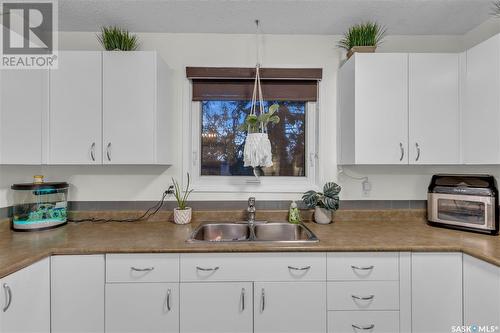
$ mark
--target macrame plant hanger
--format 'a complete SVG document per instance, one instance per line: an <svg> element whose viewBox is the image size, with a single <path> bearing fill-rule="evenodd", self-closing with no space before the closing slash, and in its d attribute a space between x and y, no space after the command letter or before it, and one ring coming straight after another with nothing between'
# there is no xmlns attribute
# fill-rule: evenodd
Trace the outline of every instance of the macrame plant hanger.
<svg viewBox="0 0 500 333"><path fill-rule="evenodd" d="M253 172L256 178L260 177L257 170L258 167L269 167L273 165L271 151L271 146L267 132L267 126L262 122L260 122L259 130L255 133L251 133L251 128L250 124L248 125L244 151L244 166L249 166L253 167ZM256 35L256 55L257 61L255 71L255 78L251 104L250 115L257 117L264 114L265 112L260 76L260 72L259 27L259 20L255 20L257 30ZM257 114L257 104L258 106L258 110L259 114Z"/></svg>

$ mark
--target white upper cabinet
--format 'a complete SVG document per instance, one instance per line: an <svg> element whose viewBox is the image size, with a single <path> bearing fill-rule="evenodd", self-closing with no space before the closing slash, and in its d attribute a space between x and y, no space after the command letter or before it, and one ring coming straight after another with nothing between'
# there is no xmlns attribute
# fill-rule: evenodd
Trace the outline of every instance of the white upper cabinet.
<svg viewBox="0 0 500 333"><path fill-rule="evenodd" d="M156 52L144 51L136 52L103 52L103 159L105 164L168 164L168 143L166 137L168 129L168 122L165 116L168 90L166 86L167 67L158 56Z"/></svg>
<svg viewBox="0 0 500 333"><path fill-rule="evenodd" d="M0 313L0 332L5 333L48 333L51 331L50 324L50 266L49 259L47 258L40 261L3 278L0 280L2 297L5 302Z"/></svg>
<svg viewBox="0 0 500 333"><path fill-rule="evenodd" d="M356 54L340 68L339 87L339 128L339 164L408 164L408 54L402 53L375 53L373 54Z"/></svg>
<svg viewBox="0 0 500 333"><path fill-rule="evenodd" d="M42 129L46 119L47 101L48 72L44 70L15 70L1 70L0 75L0 164L10 164L39 165L43 163L43 150L45 139Z"/></svg>
<svg viewBox="0 0 500 333"><path fill-rule="evenodd" d="M48 164L102 164L102 120L101 57L101 52L73 51L60 51L59 56L59 65L57 69L50 70L50 95Z"/></svg>
<svg viewBox="0 0 500 333"><path fill-rule="evenodd" d="M409 54L409 164L456 164L460 163L459 104L460 81L459 76L459 54L454 53L444 54Z"/></svg>
<svg viewBox="0 0 500 333"><path fill-rule="evenodd" d="M500 115L500 100L499 96L500 86L500 35L497 35L468 50L466 55L467 70L465 86L465 103L462 113L462 131L463 161L467 164L500 164Z"/></svg>

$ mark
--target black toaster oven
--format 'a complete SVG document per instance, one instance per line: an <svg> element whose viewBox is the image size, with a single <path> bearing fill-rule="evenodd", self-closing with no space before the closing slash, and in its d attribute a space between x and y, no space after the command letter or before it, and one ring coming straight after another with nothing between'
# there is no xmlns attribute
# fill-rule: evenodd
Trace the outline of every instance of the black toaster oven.
<svg viewBox="0 0 500 333"><path fill-rule="evenodd" d="M463 175L439 174L433 176L430 184L428 190L427 210L428 222L433 225L479 232L491 234L498 234L499 230L499 223L498 190L495 178L490 175Z"/></svg>

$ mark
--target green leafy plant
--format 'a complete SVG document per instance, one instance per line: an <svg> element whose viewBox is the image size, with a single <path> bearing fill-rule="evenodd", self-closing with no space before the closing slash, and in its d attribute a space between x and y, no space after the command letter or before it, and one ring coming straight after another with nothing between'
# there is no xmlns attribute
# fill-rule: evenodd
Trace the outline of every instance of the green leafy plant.
<svg viewBox="0 0 500 333"><path fill-rule="evenodd" d="M255 133L259 132L262 128L266 129L269 123L275 124L279 123L280 119L276 113L279 108L279 104L274 104L269 107L268 112L258 115L260 116L250 114L246 117L245 122L241 125L240 130L244 130L244 131L248 130L248 133Z"/></svg>
<svg viewBox="0 0 500 333"><path fill-rule="evenodd" d="M174 195L178 204L178 209L183 210L187 209L186 208L187 200L190 194L194 191L193 189L189 189L190 185L190 175L191 174L187 173L187 183L185 191L181 189L179 183L173 178L172 177L172 181L174 188Z"/></svg>
<svg viewBox="0 0 500 333"><path fill-rule="evenodd" d="M311 190L304 193L302 199L305 204L308 208L314 208L317 206L333 211L336 211L339 207L339 194L342 188L337 184L333 182L329 182L324 185L322 193Z"/></svg>
<svg viewBox="0 0 500 333"><path fill-rule="evenodd" d="M382 26L375 22L364 22L366 23L357 24L349 28L347 32L345 33L343 38L339 41L338 46L343 49L350 50L354 47L359 46L372 46L376 47L380 45L385 35L386 29Z"/></svg>
<svg viewBox="0 0 500 333"><path fill-rule="evenodd" d="M114 26L107 27L102 27L100 32L97 36L98 40L105 50L111 51L115 50L128 51L132 51L138 49L138 39L136 35L130 34L127 30Z"/></svg>

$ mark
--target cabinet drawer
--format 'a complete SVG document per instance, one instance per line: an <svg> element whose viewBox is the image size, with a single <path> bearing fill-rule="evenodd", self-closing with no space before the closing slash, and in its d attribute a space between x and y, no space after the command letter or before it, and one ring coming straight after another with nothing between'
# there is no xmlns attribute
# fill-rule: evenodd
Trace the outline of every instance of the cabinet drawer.
<svg viewBox="0 0 500 333"><path fill-rule="evenodd" d="M106 254L106 283L121 282L175 282L179 281L179 259L177 254Z"/></svg>
<svg viewBox="0 0 500 333"><path fill-rule="evenodd" d="M390 252L386 253L327 253L328 280L346 281L351 280L399 280L399 253L395 252Z"/></svg>
<svg viewBox="0 0 500 333"><path fill-rule="evenodd" d="M230 253L228 254L181 254L180 261L180 271L181 281L284 281L324 281L326 278L326 253Z"/></svg>
<svg viewBox="0 0 500 333"><path fill-rule="evenodd" d="M328 282L328 304L329 310L399 310L399 281L356 281L352 282Z"/></svg>
<svg viewBox="0 0 500 333"><path fill-rule="evenodd" d="M328 314L328 333L350 333L357 332L384 333L395 333L399 332L399 311L330 311Z"/></svg>

